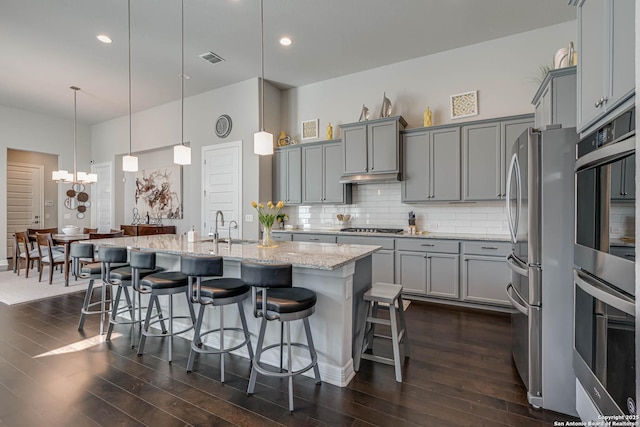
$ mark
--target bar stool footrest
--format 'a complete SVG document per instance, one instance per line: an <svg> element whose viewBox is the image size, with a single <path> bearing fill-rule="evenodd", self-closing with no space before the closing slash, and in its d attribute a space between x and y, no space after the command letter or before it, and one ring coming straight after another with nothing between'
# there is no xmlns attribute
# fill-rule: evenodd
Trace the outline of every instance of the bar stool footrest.
<svg viewBox="0 0 640 427"><path fill-rule="evenodd" d="M164 332L160 334L152 333L143 330L143 335L147 337L165 337L178 335L186 332L194 328L196 326L192 325L180 331L174 331L173 334L169 334L168 331L164 331ZM164 321L168 322L172 319L168 318L158 318L148 324L150 328L154 324ZM190 316L174 316L172 320L181 319L187 319L191 320Z"/></svg>
<svg viewBox="0 0 640 427"><path fill-rule="evenodd" d="M298 370L290 372L286 371L282 372L277 372L263 368L258 360L254 358L253 367L257 372L268 376L284 378L293 376L298 375L307 371L313 368L317 365L317 353L313 355L310 363L304 367ZM262 348L262 353L263 353L274 348L279 348L281 344L277 343ZM309 350L309 346L305 344L299 343L291 343L290 345L294 347L298 347L303 348ZM278 369L277 367L274 368Z"/></svg>
<svg viewBox="0 0 640 427"><path fill-rule="evenodd" d="M196 352L203 354L218 354L227 353L238 349L244 346L249 342L250 342L250 338L246 338L243 342L233 347L222 349L216 349L212 347L208 347L212 350L203 349L202 347L199 347L195 344L196 340L192 341L191 348ZM199 335L197 342L201 342L203 346L202 338L207 335L213 333L219 332L220 328L208 331ZM225 333L227 331L239 332L244 334L244 330L241 328L224 328Z"/></svg>

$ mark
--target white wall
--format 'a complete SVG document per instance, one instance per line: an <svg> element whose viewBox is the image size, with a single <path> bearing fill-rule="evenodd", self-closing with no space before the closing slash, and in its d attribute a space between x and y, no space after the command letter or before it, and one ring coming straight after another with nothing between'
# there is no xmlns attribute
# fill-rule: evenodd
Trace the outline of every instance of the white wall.
<svg viewBox="0 0 640 427"><path fill-rule="evenodd" d="M529 113L534 112L530 102L539 84L532 81L541 64L551 65L555 52L572 41L576 42L576 22L572 21L512 36L435 54L288 90L283 93L283 114L282 129L300 142L300 123L304 120L319 118L322 139L327 122L331 122L334 128L334 138L340 138L339 124L358 121L363 102L369 109L371 119L378 118L384 91L393 104L392 115L402 115L408 123L407 128L422 127L425 107L429 105L433 113L433 125L451 123L448 105L451 95L472 90L478 90L479 106L479 115L467 118L474 120Z"/></svg>
<svg viewBox="0 0 640 427"><path fill-rule="evenodd" d="M271 191L271 157L261 158L253 154L253 133L258 130L258 79L256 78L190 97L185 98L184 133L185 141L189 141L192 149L192 164L183 168L183 198L184 220L163 220L163 224L176 224L178 233L186 232L194 224L198 230L201 220L201 147L236 140L243 140L243 172L242 207L247 213L252 199L256 201ZM180 142L180 100L133 114L133 152L148 151L138 154L140 168L172 164L172 146ZM128 116L97 125L92 128L92 145L95 161L114 161L116 171L121 169L120 155L128 151ZM279 92L267 83L265 87L265 128L273 133L280 122ZM123 218L126 223L130 222L134 200L125 196L124 186L116 182L116 206L124 207L124 215L116 214L116 218ZM228 137L221 139L215 135L215 120L222 114L228 114L232 120L232 130ZM258 239L258 223L243 223L244 238ZM125 174L127 178L125 185L134 185L133 174Z"/></svg>
<svg viewBox="0 0 640 427"><path fill-rule="evenodd" d="M7 237L6 196L6 176L7 148L58 155L58 168L73 171L73 121L46 116L0 105L0 165L3 165L4 172L0 173L0 198L3 202L3 206L0 210L0 269L7 266L6 241ZM78 124L77 129L77 160L78 170L90 171L90 131L88 127ZM90 220L88 216L83 220L77 220L73 214L70 219L64 219L64 214L71 213L63 206L64 194L69 187L61 184L58 188L58 197L54 202L60 219L66 224L73 224L83 227L90 227ZM50 176L44 178L50 179Z"/></svg>

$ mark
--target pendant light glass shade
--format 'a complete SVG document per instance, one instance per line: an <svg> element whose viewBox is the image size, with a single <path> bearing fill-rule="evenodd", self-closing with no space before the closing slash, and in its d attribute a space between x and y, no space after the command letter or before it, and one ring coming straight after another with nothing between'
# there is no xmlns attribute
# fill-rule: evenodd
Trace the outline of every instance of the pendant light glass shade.
<svg viewBox="0 0 640 427"><path fill-rule="evenodd" d="M132 112L131 67L131 0L128 0L128 14L127 12L128 20L128 89L129 111L129 154L124 156L122 160L122 167L124 172L138 172L138 157L131 155L132 145Z"/></svg>
<svg viewBox="0 0 640 427"><path fill-rule="evenodd" d="M123 157L122 162L123 171L128 172L137 172L138 170L138 158L135 156L129 155L127 155Z"/></svg>
<svg viewBox="0 0 640 427"><path fill-rule="evenodd" d="M191 165L191 151L190 147L184 145L184 82L186 77L184 70L184 0L182 0L181 3L181 72L180 76L181 82L181 139L180 145L174 146L174 163L180 165Z"/></svg>
<svg viewBox="0 0 640 427"><path fill-rule="evenodd" d="M181 165L191 165L191 150L189 146L182 145L174 146L174 163Z"/></svg>
<svg viewBox="0 0 640 427"><path fill-rule="evenodd" d="M261 0L260 5L261 50L261 78L260 82L261 86L260 101L260 131L255 133L254 134L254 153L258 155L273 155L273 135L264 130L264 23L263 4L263 0Z"/></svg>
<svg viewBox="0 0 640 427"><path fill-rule="evenodd" d="M254 134L254 153L260 155L272 155L274 151L273 148L273 135L265 131L260 131L255 133Z"/></svg>

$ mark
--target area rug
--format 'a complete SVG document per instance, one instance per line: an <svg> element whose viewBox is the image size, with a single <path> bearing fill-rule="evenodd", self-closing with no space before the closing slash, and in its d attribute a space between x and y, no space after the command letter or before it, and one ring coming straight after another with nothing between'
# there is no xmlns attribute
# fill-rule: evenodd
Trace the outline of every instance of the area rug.
<svg viewBox="0 0 640 427"><path fill-rule="evenodd" d="M89 281L88 279L80 279L76 281L73 277L70 278L68 287L64 287L64 275L58 271L54 272L52 285L48 285L48 270L44 270L42 281L38 283L38 274L35 268L29 273L29 278L25 278L23 269L19 277L10 270L8 271L0 272L0 302L11 305L34 301L71 293L85 291Z"/></svg>

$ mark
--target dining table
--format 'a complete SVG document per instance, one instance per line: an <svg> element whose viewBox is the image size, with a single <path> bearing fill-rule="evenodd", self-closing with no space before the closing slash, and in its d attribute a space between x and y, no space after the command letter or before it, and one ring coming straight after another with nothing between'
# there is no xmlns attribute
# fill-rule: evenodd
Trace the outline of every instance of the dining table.
<svg viewBox="0 0 640 427"><path fill-rule="evenodd" d="M64 275L65 281L65 286L69 286L70 254L70 247L71 243L84 240L88 240L91 236L88 234L73 234L55 233L57 234L52 234L52 238L55 243L64 245L65 251Z"/></svg>

